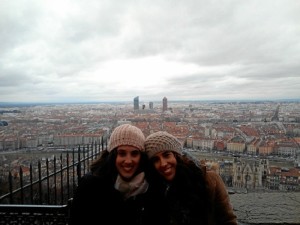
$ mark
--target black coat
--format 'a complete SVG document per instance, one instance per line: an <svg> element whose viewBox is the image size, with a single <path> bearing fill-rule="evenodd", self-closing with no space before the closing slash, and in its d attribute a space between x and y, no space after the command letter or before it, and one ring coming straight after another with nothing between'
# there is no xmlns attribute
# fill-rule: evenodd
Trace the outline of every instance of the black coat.
<svg viewBox="0 0 300 225"><path fill-rule="evenodd" d="M147 192L130 198L126 200L124 200L120 192L115 189L112 180L91 175L85 175L80 181L74 195L71 208L70 225L98 225L119 224L142 225L146 225L155 224L153 215L155 207L155 201L153 201Z"/></svg>

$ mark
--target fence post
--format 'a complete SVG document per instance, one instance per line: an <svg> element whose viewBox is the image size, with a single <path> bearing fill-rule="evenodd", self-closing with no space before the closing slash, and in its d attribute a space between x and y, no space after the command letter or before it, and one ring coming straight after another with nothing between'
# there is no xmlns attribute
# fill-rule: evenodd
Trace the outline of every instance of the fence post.
<svg viewBox="0 0 300 225"><path fill-rule="evenodd" d="M20 168L19 172L20 178L20 190L21 188L20 192L21 196L20 195L21 201L21 203L24 204L24 199L23 184L23 171L21 165Z"/></svg>
<svg viewBox="0 0 300 225"><path fill-rule="evenodd" d="M12 194L13 190L12 177L12 175L10 171L9 173L9 188L10 196L9 200L10 204L13 204L13 198Z"/></svg>
<svg viewBox="0 0 300 225"><path fill-rule="evenodd" d="M42 204L42 183L41 168L41 163L39 159L38 164L38 175L39 179L38 177L39 191L39 204Z"/></svg>

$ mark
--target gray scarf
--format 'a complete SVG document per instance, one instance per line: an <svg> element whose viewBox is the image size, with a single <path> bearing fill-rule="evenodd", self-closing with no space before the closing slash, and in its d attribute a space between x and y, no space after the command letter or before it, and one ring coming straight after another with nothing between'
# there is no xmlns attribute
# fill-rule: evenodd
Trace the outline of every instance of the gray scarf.
<svg viewBox="0 0 300 225"><path fill-rule="evenodd" d="M134 196L139 194L144 193L147 191L149 185L145 178L145 176L144 172L141 172L134 177L128 182L129 181L124 181L120 175L118 175L117 179L114 186L116 190L120 191L123 195L125 199L128 199L129 197Z"/></svg>

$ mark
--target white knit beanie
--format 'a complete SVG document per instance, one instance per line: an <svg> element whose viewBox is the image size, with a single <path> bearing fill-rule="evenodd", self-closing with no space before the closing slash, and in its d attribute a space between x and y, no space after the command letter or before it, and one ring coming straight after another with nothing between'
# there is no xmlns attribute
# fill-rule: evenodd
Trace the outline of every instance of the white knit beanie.
<svg viewBox="0 0 300 225"><path fill-rule="evenodd" d="M145 144L145 150L149 159L153 157L156 154L163 151L171 151L180 154L182 154L182 146L179 140L175 137L167 132L163 131L159 131L149 135L146 139Z"/></svg>
<svg viewBox="0 0 300 225"><path fill-rule="evenodd" d="M142 131L138 128L132 125L128 124L124 124L115 128L110 137L108 145L108 150L109 152L121 145L130 145L138 148L139 150L144 151L144 145L145 137Z"/></svg>

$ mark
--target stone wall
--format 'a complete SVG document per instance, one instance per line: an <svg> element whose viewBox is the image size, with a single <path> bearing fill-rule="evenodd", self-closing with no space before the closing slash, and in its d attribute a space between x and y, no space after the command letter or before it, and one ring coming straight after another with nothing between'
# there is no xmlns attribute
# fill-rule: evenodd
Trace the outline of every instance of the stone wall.
<svg viewBox="0 0 300 225"><path fill-rule="evenodd" d="M238 219L239 225L258 224L262 224L266 225L271 224L300 224L300 192L273 192L255 193L249 192L251 193L236 193L230 195L231 202Z"/></svg>

